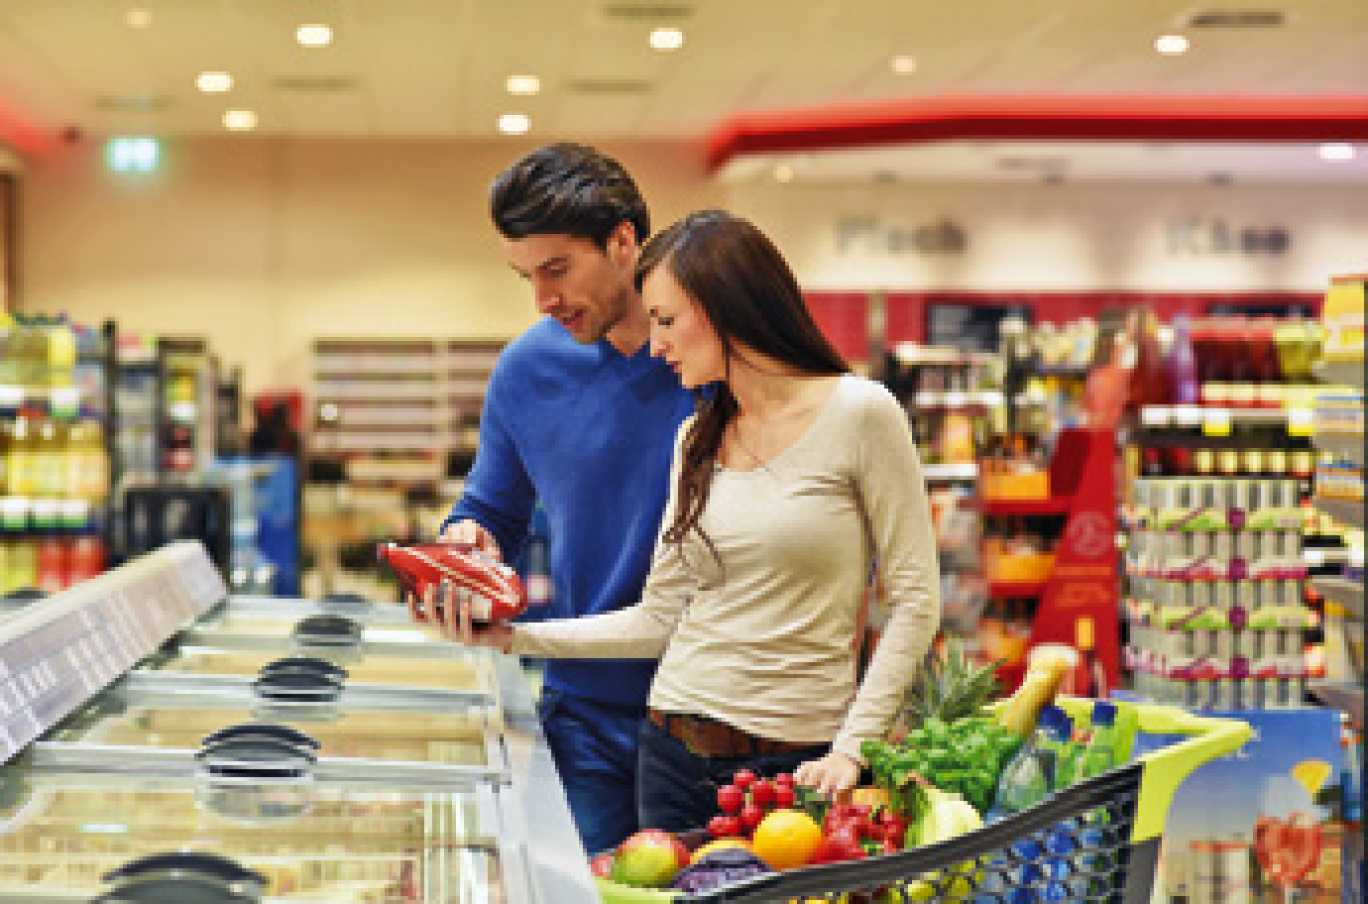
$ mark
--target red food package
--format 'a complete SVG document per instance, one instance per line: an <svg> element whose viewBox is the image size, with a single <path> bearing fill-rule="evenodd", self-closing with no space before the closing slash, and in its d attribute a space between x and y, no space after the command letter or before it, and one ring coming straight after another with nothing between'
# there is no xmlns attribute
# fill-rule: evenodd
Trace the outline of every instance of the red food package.
<svg viewBox="0 0 1368 904"><path fill-rule="evenodd" d="M402 546L391 543L381 544L377 550L377 558L394 572L406 592L411 593L421 602L430 587L438 587L444 579L453 586L471 590L472 620L479 622L503 621L520 615L528 605L525 588L512 568L492 558L472 545L440 542Z"/></svg>

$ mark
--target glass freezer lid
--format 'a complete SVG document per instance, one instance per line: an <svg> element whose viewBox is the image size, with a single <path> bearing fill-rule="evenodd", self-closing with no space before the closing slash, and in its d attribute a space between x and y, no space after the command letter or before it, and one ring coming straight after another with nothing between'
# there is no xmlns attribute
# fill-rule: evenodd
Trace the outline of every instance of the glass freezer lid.
<svg viewBox="0 0 1368 904"><path fill-rule="evenodd" d="M136 748L191 750L199 748L204 738L228 726L254 722L288 725L299 729L319 743L318 755L324 757L467 766L498 766L497 742L498 730L486 711L444 712L420 709L367 710L326 703L234 702L210 695L121 692L117 685L51 730L44 740L65 744L92 744Z"/></svg>
<svg viewBox="0 0 1368 904"><path fill-rule="evenodd" d="M285 644L270 650L220 650L196 640L181 640L170 648L171 655L159 655L151 658L138 668L188 674L257 675L263 667L293 652L304 652L308 655L333 661L346 670L349 687L359 683L449 690L486 691L491 687L486 668L479 657L466 654L444 657L413 657L362 650L358 653L312 649L300 651Z"/></svg>
<svg viewBox="0 0 1368 904"><path fill-rule="evenodd" d="M413 626L406 605L395 602L374 602L358 595L344 594L314 599L240 594L231 594L201 617L207 622L226 616L253 616L276 621L294 621L307 616L323 613L343 615L368 625Z"/></svg>
<svg viewBox="0 0 1368 904"><path fill-rule="evenodd" d="M503 881L497 837L498 817L492 788L435 792L397 786L383 790L356 789L306 781L297 787L42 771L13 766L0 767L0 901L87 900L105 890L101 877L138 857L174 851L204 851L226 856L266 877L265 901L355 902L360 903L503 901Z"/></svg>
<svg viewBox="0 0 1368 904"><path fill-rule="evenodd" d="M274 612L263 610L236 611L231 608L212 610L188 626L186 630L195 636L210 634L224 643L237 636L288 638L302 620L320 616L339 615L357 623L361 629L363 643L422 643L439 641L438 635L413 624L404 609L404 620L368 621L353 618L350 613L335 613L291 605Z"/></svg>

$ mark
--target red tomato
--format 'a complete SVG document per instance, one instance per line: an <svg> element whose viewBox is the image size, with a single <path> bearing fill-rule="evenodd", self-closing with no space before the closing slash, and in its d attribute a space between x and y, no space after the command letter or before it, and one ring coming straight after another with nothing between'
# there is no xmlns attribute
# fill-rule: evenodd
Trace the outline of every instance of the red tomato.
<svg viewBox="0 0 1368 904"><path fill-rule="evenodd" d="M718 809L727 814L737 814L745 804L745 791L734 785L725 785L718 789L717 796Z"/></svg>
<svg viewBox="0 0 1368 904"><path fill-rule="evenodd" d="M770 782L764 779L758 779L750 786L750 802L763 808L773 804L775 793L775 786Z"/></svg>
<svg viewBox="0 0 1368 904"><path fill-rule="evenodd" d="M711 819L707 827L710 835L715 838L738 837L743 836L743 826L741 820L735 815L719 815Z"/></svg>
<svg viewBox="0 0 1368 904"><path fill-rule="evenodd" d="M765 811L758 806L752 803L748 803L742 809L740 815L740 819L747 831L751 831L764 819Z"/></svg>
<svg viewBox="0 0 1368 904"><path fill-rule="evenodd" d="M792 787L795 785L795 779L793 775L789 773L781 773L776 775L773 780L776 785Z"/></svg>
<svg viewBox="0 0 1368 904"><path fill-rule="evenodd" d="M737 787L744 791L746 790L756 781L757 777L755 773L748 769L741 769L734 774L732 783Z"/></svg>
<svg viewBox="0 0 1368 904"><path fill-rule="evenodd" d="M791 808L795 805L796 796L793 785L776 784L774 790L774 807L781 809L786 809Z"/></svg>

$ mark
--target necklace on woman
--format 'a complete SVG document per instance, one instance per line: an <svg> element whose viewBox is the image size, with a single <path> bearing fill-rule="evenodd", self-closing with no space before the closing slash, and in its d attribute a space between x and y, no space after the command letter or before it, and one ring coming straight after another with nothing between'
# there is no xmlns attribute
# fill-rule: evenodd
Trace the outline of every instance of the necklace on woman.
<svg viewBox="0 0 1368 904"><path fill-rule="evenodd" d="M738 419L734 418L729 425L733 446L751 460L756 469L768 471L768 462L760 457L741 437Z"/></svg>

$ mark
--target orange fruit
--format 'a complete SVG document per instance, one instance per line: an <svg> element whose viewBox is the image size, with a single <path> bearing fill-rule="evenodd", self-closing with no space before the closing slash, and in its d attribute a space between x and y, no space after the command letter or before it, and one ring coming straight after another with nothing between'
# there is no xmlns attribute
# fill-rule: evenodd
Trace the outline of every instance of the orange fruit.
<svg viewBox="0 0 1368 904"><path fill-rule="evenodd" d="M751 851L751 845L747 840L737 837L724 837L713 840L702 845L693 851L689 863L696 863L703 857L712 852L720 849L737 848Z"/></svg>
<svg viewBox="0 0 1368 904"><path fill-rule="evenodd" d="M751 842L752 851L774 870L790 869L804 865L810 860L823 840L821 826L804 812L790 809L776 809L765 816L754 830Z"/></svg>

